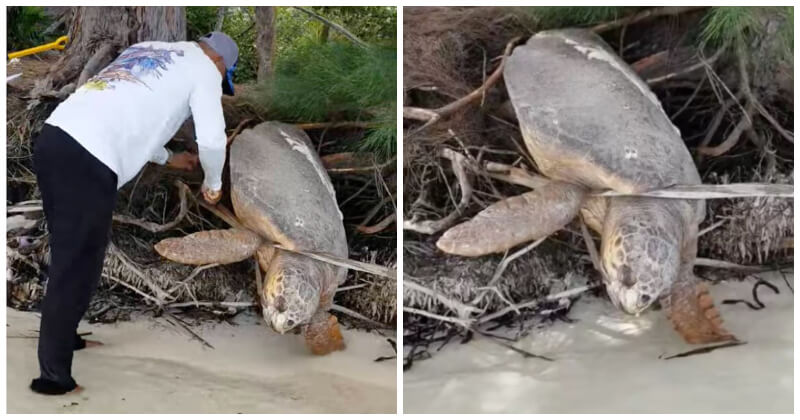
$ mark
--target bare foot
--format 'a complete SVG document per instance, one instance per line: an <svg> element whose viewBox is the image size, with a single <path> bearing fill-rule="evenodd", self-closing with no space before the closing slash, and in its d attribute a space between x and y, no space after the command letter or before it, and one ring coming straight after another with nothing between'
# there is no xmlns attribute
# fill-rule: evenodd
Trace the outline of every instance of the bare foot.
<svg viewBox="0 0 800 420"><path fill-rule="evenodd" d="M100 341L90 340L85 340L85 348L96 347L102 346L105 344Z"/></svg>
<svg viewBox="0 0 800 420"><path fill-rule="evenodd" d="M76 386L73 390L66 393L63 395L72 395L81 393L84 389L82 386L78 385L76 385Z"/></svg>

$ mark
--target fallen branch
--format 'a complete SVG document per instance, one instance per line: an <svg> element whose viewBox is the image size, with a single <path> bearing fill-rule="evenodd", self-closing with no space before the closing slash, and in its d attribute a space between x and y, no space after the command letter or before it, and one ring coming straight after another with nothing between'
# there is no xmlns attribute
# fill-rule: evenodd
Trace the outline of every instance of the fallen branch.
<svg viewBox="0 0 800 420"><path fill-rule="evenodd" d="M699 266L715 268L736 271L751 273L772 271L777 269L773 264L772 266L763 265L757 266L752 266L742 265L726 261L706 258L696 258L695 262L695 266Z"/></svg>
<svg viewBox="0 0 800 420"><path fill-rule="evenodd" d="M392 329L392 328L380 322L371 319L357 312L345 307L335 304L331 305L331 310L339 312L360 320L370 323L380 328L385 329Z"/></svg>
<svg viewBox="0 0 800 420"><path fill-rule="evenodd" d="M297 6L292 6L293 8L298 10L318 20L324 24L335 30L339 32L349 39L357 45L363 48L368 48L368 45L353 34L340 25L331 21L312 11L306 8Z"/></svg>
<svg viewBox="0 0 800 420"><path fill-rule="evenodd" d="M113 215L113 221L119 223L134 225L153 233L163 232L174 228L183 220L188 213L187 196L191 194L189 187L182 183L176 183L179 189L180 201L180 209L178 214L175 219L170 222L165 224L161 224L118 214Z"/></svg>
<svg viewBox="0 0 800 420"><path fill-rule="evenodd" d="M495 70L485 81L481 86L465 96L457 100L439 108L433 110L413 107L404 107L403 112L403 117L407 119L411 119L425 122L425 125L415 130L419 131L452 114L459 109L476 100L483 97L484 93L501 78L506 61L512 50L521 37L515 37L506 46L501 62Z"/></svg>
<svg viewBox="0 0 800 420"><path fill-rule="evenodd" d="M733 148L739 141L743 133L752 127L752 117L755 107L753 102L749 101L745 106L745 112L741 117L739 121L723 142L718 145L711 147L700 147L696 149L699 154L715 157L723 155Z"/></svg>
<svg viewBox="0 0 800 420"><path fill-rule="evenodd" d="M304 130L327 129L345 128L364 129L379 127L382 123L375 121L344 121L342 122L327 122L305 123L301 123L293 124L298 128Z"/></svg>
<svg viewBox="0 0 800 420"><path fill-rule="evenodd" d="M396 219L396 213L393 213L389 216L388 216L376 224L371 226L360 225L355 228L360 232L366 234L375 234L384 230L391 226Z"/></svg>
<svg viewBox="0 0 800 420"><path fill-rule="evenodd" d="M465 170L466 162L466 158L462 155L450 149L446 148L441 150L440 156L449 159L452 165L452 169L459 183L461 191L461 198L455 209L445 217L438 220L431 220L419 222L415 220L408 220L403 222L403 229L425 234L433 234L451 226L468 206L473 192L472 188Z"/></svg>
<svg viewBox="0 0 800 420"><path fill-rule="evenodd" d="M665 7L659 7L646 10L637 14L622 18L609 22L598 24L591 28L591 30L598 33L603 32L621 27L639 23L643 21L658 17L669 16L673 16L697 10L707 8L710 6L669 6Z"/></svg>
<svg viewBox="0 0 800 420"><path fill-rule="evenodd" d="M232 133L228 136L226 144L230 145L242 130L244 126L248 123L252 121L252 118L248 118L241 121L236 127Z"/></svg>
<svg viewBox="0 0 800 420"><path fill-rule="evenodd" d="M708 59L699 58L699 62L693 65L679 71L670 73L662 76L651 78L646 80L646 84L653 85L661 82L666 81L681 75L687 74L692 72L709 66L718 60L726 49L726 45L723 45Z"/></svg>
<svg viewBox="0 0 800 420"><path fill-rule="evenodd" d="M683 199L711 199L757 197L770 197L793 198L793 184L741 183L733 183L731 184L709 184L687 185L678 185L662 189L637 193L626 193L611 191L591 194L597 196L611 197L618 196L632 196Z"/></svg>

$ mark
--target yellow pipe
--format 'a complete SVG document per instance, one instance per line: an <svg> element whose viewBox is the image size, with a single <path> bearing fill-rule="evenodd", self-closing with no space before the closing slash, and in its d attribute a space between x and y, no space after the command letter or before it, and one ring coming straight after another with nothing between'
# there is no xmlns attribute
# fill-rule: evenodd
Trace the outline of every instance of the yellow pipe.
<svg viewBox="0 0 800 420"><path fill-rule="evenodd" d="M10 53L8 55L8 59L11 59L25 56L53 49L63 50L68 42L68 36L62 36L55 41L50 43L19 51Z"/></svg>

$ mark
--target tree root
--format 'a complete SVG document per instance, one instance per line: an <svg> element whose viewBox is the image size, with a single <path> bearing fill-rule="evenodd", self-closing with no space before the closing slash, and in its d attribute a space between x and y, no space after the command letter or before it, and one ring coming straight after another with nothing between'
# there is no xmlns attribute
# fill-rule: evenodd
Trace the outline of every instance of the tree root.
<svg viewBox="0 0 800 420"><path fill-rule="evenodd" d="M502 77L502 73L507 59L515 45L520 41L521 37L514 37L506 46L501 62L495 70L485 81L481 86L462 98L434 110L412 107L404 107L403 112L403 117L409 119L423 121L423 125L414 131L420 131L451 115L461 108L478 99L483 97L486 91L496 83Z"/></svg>
<svg viewBox="0 0 800 420"><path fill-rule="evenodd" d="M425 234L433 234L451 226L469 205L473 190L468 178L465 168L466 157L450 149L442 149L439 156L449 159L451 162L453 171L458 180L461 191L461 198L454 211L439 220L417 221L413 219L404 221L403 225L403 229Z"/></svg>
<svg viewBox="0 0 800 420"><path fill-rule="evenodd" d="M185 217L188 213L187 196L191 194L189 187L181 182L177 182L176 185L179 189L180 201L180 209L178 214L175 219L168 223L162 224L134 218L124 215L115 214L113 217L114 222L134 225L153 233L164 232L172 229L178 225Z"/></svg>

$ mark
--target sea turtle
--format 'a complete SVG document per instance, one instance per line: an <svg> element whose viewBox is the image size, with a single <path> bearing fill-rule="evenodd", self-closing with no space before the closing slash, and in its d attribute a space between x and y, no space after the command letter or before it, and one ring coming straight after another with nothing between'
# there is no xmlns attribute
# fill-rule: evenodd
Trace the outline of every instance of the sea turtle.
<svg viewBox="0 0 800 420"><path fill-rule="evenodd" d="M513 51L504 68L504 80L517 116L525 144L538 167L551 181L540 189L494 203L470 220L448 230L437 242L438 248L453 255L476 256L506 250L518 244L544 237L560 229L580 213L587 225L601 235L600 265L608 294L614 305L631 314L639 314L659 298L677 332L689 343L704 343L736 339L721 326L721 319L706 288L692 274L697 248L698 226L705 216L705 201L630 197L589 197L589 191L608 189L624 193L635 193L681 184L700 184L700 176L678 130L670 121L657 98L643 81L611 49L598 35L585 30L569 29L539 32Z"/></svg>
<svg viewBox="0 0 800 420"><path fill-rule="evenodd" d="M332 184L308 136L301 130L291 125L274 122L265 122L242 132L231 146L229 159L232 206L235 214L242 227L223 230L202 231L180 238L167 238L154 246L160 255L177 262L196 265L238 262L255 255L261 269L266 273L264 285L259 291L264 320L277 332L283 333L298 327L302 328L309 349L315 354L325 354L345 347L336 318L328 313L337 287L345 280L347 270L299 254L277 249L269 244L274 241L291 250L322 252L347 259L348 249L343 222Z"/></svg>

